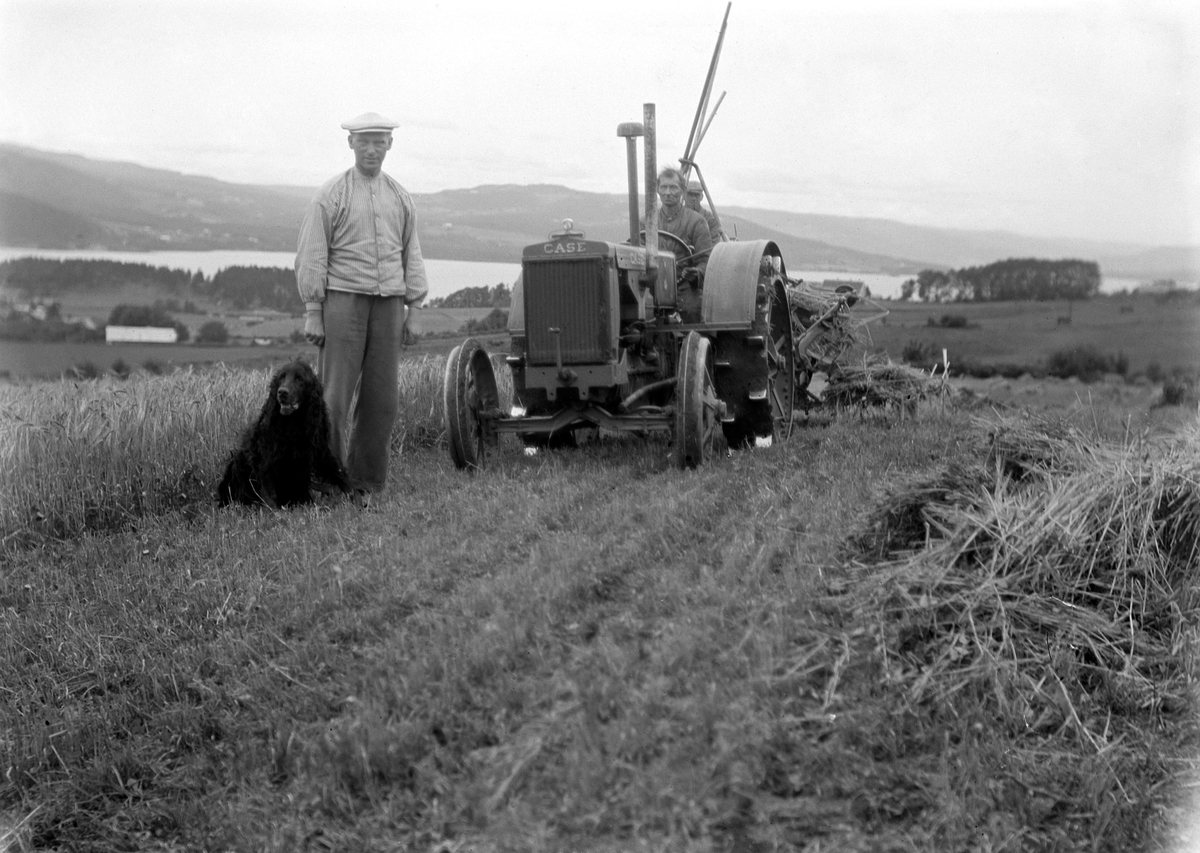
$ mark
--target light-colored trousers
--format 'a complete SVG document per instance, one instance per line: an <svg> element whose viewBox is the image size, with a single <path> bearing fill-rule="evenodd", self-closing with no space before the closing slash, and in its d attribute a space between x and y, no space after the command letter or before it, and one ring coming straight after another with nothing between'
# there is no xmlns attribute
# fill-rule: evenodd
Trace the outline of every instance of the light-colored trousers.
<svg viewBox="0 0 1200 853"><path fill-rule="evenodd" d="M319 352L318 368L331 418L331 444L333 452L344 462L349 479L354 487L377 491L385 487L388 469L390 437L399 406L397 378L405 314L404 298L363 295L329 289L323 307L325 341Z"/></svg>

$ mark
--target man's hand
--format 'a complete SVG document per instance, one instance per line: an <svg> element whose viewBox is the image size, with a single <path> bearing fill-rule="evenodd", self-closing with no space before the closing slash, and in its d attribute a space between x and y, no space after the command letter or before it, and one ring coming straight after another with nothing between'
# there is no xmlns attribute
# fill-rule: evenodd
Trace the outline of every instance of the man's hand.
<svg viewBox="0 0 1200 853"><path fill-rule="evenodd" d="M415 344L421 331L420 318L421 309L419 305L414 304L406 306L405 318L402 333L402 345L408 345Z"/></svg>
<svg viewBox="0 0 1200 853"><path fill-rule="evenodd" d="M699 269L694 266L682 268L681 275L681 282L685 283L693 287L698 287L699 283Z"/></svg>
<svg viewBox="0 0 1200 853"><path fill-rule="evenodd" d="M325 337L325 331L323 321L323 312L320 308L315 310L308 310L306 313L304 331L305 339L310 343L319 347L324 345Z"/></svg>

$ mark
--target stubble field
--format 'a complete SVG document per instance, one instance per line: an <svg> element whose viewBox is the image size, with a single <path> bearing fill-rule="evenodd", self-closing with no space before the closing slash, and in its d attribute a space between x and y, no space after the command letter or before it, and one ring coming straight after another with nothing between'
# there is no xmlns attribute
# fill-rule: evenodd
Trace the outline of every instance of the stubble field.
<svg viewBox="0 0 1200 853"><path fill-rule="evenodd" d="M440 356L406 361L389 488L365 510L347 504L282 512L214 508L211 489L238 431L260 404L268 372L210 368L166 376L2 387L0 606L0 843L9 849L470 851L763 850L1166 850L1186 832L1187 792L1195 762L1196 541L1200 528L1200 444L1193 410L1153 406L1144 398L1074 394L1038 410L949 394L923 405L914 419L847 411L800 426L786 444L724 455L698 471L675 470L666 440L625 438L531 456L506 439L484 473L457 472L440 441Z"/></svg>

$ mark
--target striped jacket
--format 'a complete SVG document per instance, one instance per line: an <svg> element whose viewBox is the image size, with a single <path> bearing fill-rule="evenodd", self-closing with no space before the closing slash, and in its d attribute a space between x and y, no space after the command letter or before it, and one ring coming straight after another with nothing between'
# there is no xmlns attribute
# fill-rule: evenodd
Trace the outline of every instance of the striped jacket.
<svg viewBox="0 0 1200 853"><path fill-rule="evenodd" d="M411 195L394 179L382 171L373 179L352 168L324 183L310 204L300 229L295 267L299 292L308 309L319 307L328 289L371 295L402 296L407 304L421 303L429 290L416 228L417 217Z"/></svg>

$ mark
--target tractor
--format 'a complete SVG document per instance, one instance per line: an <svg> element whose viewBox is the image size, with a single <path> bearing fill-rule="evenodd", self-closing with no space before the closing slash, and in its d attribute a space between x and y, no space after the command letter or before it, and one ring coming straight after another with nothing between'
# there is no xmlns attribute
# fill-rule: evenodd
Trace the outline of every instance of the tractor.
<svg viewBox="0 0 1200 853"><path fill-rule="evenodd" d="M452 459L459 468L480 469L502 433L518 434L528 445L570 444L579 430L672 433L674 462L681 467L697 467L711 457L721 434L730 447L743 447L764 439L782 441L790 435L797 398L806 390L814 366L806 347L819 339L829 317L853 303L854 293L834 301L829 311L798 321L789 300L789 283L781 253L772 241L720 242L713 246L699 293L681 273L692 248L677 235L657 230L656 105L644 104L642 121L619 124L616 135L626 141L629 196L629 238L618 243L589 239L568 220L545 240L525 247L508 320L511 345L506 360L512 376L512 400L501 400L491 357L474 337L455 347L447 360L443 386L445 422ZM723 24L682 164L697 174L711 205L712 199L693 156L707 128L704 117L725 28ZM637 139L641 138L644 157L644 216L639 215Z"/></svg>
<svg viewBox="0 0 1200 853"><path fill-rule="evenodd" d="M620 124L618 134L631 142L646 137L646 232L639 228L635 145L629 145L631 235L627 243L589 240L568 221L544 241L525 247L509 317L511 348L506 360L512 374L513 400L500 401L491 357L476 340L470 337L449 354L444 377L445 418L452 459L461 468L482 468L488 451L503 433L520 434L528 444L569 442L577 429L597 427L609 431L673 432L675 462L682 467L700 466L712 453L719 429L731 446L743 446L760 438L785 439L790 432L797 387L792 321L783 259L773 241L719 242L709 256L698 312L681 311L677 253L660 247L663 242L690 254L680 237L655 230L654 104L645 105L645 123Z"/></svg>

